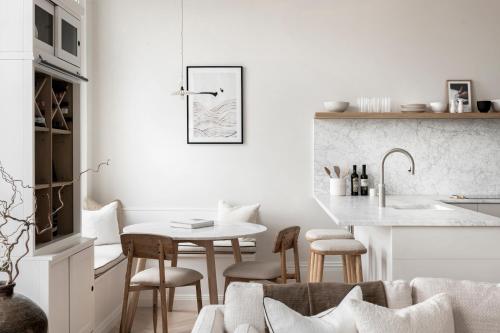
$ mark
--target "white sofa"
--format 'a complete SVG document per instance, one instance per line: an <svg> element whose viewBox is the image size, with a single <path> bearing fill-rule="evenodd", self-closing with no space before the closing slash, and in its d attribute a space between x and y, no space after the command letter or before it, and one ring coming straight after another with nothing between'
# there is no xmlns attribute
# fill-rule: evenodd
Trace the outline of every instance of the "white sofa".
<svg viewBox="0 0 500 333"><path fill-rule="evenodd" d="M410 282L402 281L384 282L384 284L388 307L394 309L401 308L422 302L432 296L444 292L451 296L452 301L456 333L487 333L500 332L500 284L496 284L433 278L416 278ZM264 324L263 295L262 285L257 283L233 283L227 288L225 305L209 305L204 307L200 313L191 333L233 333L238 325L249 324L263 331Z"/></svg>

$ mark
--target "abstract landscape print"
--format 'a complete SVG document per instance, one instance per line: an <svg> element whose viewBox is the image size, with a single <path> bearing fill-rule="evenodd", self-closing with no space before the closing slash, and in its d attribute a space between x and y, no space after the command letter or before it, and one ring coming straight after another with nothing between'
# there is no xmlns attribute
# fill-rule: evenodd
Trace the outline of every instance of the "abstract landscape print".
<svg viewBox="0 0 500 333"><path fill-rule="evenodd" d="M187 90L190 92L187 99L188 125L188 143L243 143L242 66L187 66Z"/></svg>

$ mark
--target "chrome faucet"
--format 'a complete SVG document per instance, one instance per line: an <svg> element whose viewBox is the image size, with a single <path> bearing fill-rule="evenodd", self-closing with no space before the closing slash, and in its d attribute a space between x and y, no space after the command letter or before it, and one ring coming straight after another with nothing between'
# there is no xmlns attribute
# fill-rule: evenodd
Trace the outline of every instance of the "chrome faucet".
<svg viewBox="0 0 500 333"><path fill-rule="evenodd" d="M409 159L411 163L411 167L408 171L413 175L415 174L415 163L413 158L411 154L407 151L401 148L394 148L390 150L389 150L383 157L381 164L381 178L379 186L379 207L385 207L386 205L385 195L384 174L384 166L386 158L390 155L394 153L401 153L405 155Z"/></svg>

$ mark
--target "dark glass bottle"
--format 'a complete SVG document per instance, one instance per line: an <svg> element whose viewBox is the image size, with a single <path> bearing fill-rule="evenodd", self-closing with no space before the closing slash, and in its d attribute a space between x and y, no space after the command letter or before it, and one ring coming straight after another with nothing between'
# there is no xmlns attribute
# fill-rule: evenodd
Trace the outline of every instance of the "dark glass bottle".
<svg viewBox="0 0 500 333"><path fill-rule="evenodd" d="M351 194L352 196L356 196L359 195L359 190L360 186L359 181L359 177L356 170L358 166L354 165L353 166L353 171L351 175Z"/></svg>
<svg viewBox="0 0 500 333"><path fill-rule="evenodd" d="M360 194L363 196L367 196L369 191L368 175L366 173L366 165L362 165L362 172L360 178Z"/></svg>

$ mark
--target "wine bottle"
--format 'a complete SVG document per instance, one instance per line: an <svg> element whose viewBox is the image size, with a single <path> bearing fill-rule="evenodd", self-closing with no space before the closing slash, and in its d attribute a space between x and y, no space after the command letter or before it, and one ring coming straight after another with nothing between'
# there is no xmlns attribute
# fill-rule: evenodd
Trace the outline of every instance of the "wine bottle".
<svg viewBox="0 0 500 333"><path fill-rule="evenodd" d="M351 175L351 194L352 196L356 196L359 195L359 178L356 170L358 166L354 165L353 166L353 171Z"/></svg>
<svg viewBox="0 0 500 333"><path fill-rule="evenodd" d="M362 172L360 178L360 194L363 196L367 196L369 191L368 175L366 173L366 165L362 165Z"/></svg>

